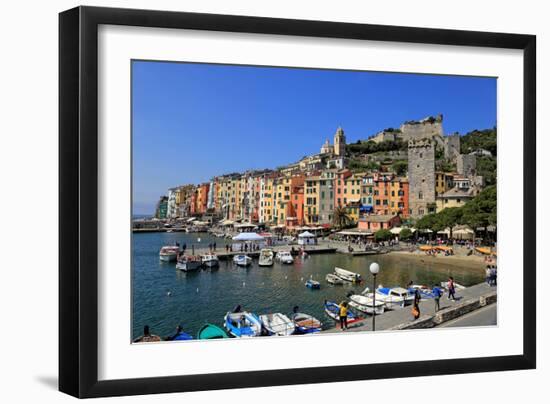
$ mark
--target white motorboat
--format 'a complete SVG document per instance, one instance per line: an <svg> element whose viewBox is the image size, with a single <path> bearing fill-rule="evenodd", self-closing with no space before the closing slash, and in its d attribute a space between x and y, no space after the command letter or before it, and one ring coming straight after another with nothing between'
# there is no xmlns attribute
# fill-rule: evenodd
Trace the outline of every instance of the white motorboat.
<svg viewBox="0 0 550 404"><path fill-rule="evenodd" d="M201 257L197 256L183 256L178 259L177 265L176 263L176 268L182 271L187 272L198 270L202 265L202 262Z"/></svg>
<svg viewBox="0 0 550 404"><path fill-rule="evenodd" d="M233 257L233 261L236 265L241 266L247 266L251 264L252 260L252 258L246 255L245 255L240 254Z"/></svg>
<svg viewBox="0 0 550 404"><path fill-rule="evenodd" d="M269 249L262 249L260 253L259 260L259 266L272 266L274 257L273 250Z"/></svg>
<svg viewBox="0 0 550 404"><path fill-rule="evenodd" d="M383 314L385 310L385 305L384 301L377 299L374 303L372 297L373 296L355 295L350 296L350 301L349 305L354 308L364 313L371 314L375 313L376 315Z"/></svg>
<svg viewBox="0 0 550 404"><path fill-rule="evenodd" d="M342 285L344 284L344 280L337 276L337 275L330 273L328 274L327 274L325 278L328 283L334 285Z"/></svg>
<svg viewBox="0 0 550 404"><path fill-rule="evenodd" d="M272 314L268 314L260 315L260 319L262 323L264 328L270 335L285 336L293 334L295 330L295 326L294 322L290 320L287 316L281 313L274 313Z"/></svg>
<svg viewBox="0 0 550 404"><path fill-rule="evenodd" d="M171 262L176 261L178 255L180 251L180 250L179 246L163 246L160 250L159 255L159 259L162 261L167 262Z"/></svg>
<svg viewBox="0 0 550 404"><path fill-rule="evenodd" d="M386 307L390 309L403 307L412 304L414 300L414 294L410 293L408 290L401 287L388 288L384 287L378 287L376 290L376 300L381 300L385 303Z"/></svg>
<svg viewBox="0 0 550 404"><path fill-rule="evenodd" d="M207 268L211 268L220 266L219 265L219 261L218 257L214 254L205 254L201 256L201 258L202 264Z"/></svg>
<svg viewBox="0 0 550 404"><path fill-rule="evenodd" d="M276 255L276 260L284 264L292 264L294 261L294 259L289 251L278 251Z"/></svg>
<svg viewBox="0 0 550 404"><path fill-rule="evenodd" d="M360 274L356 273L343 269L344 268L335 267L335 275L346 281L354 283L359 283L363 280Z"/></svg>

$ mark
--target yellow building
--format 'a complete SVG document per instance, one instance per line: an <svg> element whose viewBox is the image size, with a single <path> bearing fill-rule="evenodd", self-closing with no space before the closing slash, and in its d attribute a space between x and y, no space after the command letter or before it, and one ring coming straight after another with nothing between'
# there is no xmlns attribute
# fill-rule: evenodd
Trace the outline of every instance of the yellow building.
<svg viewBox="0 0 550 404"><path fill-rule="evenodd" d="M462 207L469 201L474 198L477 193L477 188L461 189L456 187L436 197L436 212L439 212L447 208L458 207Z"/></svg>
<svg viewBox="0 0 550 404"><path fill-rule="evenodd" d="M276 188L276 216L274 222L278 225L285 225L286 219L287 206L290 201L291 189L291 180L289 176L282 176L278 178Z"/></svg>
<svg viewBox="0 0 550 404"><path fill-rule="evenodd" d="M305 178L304 203L304 221L306 225L319 224L319 190L320 186L319 184L321 179L319 175L314 176L309 176Z"/></svg>
<svg viewBox="0 0 550 404"><path fill-rule="evenodd" d="M453 183L454 174L452 173L439 172L435 172L435 192L436 196L444 193L448 191L453 188L454 184Z"/></svg>
<svg viewBox="0 0 550 404"><path fill-rule="evenodd" d="M344 180L343 197L343 202L342 206L346 209L348 216L353 223L357 223L359 219L360 213L362 181L365 174L363 173L356 173L349 176Z"/></svg>

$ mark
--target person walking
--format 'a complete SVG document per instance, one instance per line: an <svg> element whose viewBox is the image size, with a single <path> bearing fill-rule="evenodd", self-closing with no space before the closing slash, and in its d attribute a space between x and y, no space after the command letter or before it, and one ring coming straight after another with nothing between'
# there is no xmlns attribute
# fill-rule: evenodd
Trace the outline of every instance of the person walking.
<svg viewBox="0 0 550 404"><path fill-rule="evenodd" d="M455 301L455 289L454 278L450 276L447 284L448 292L448 299L451 300Z"/></svg>
<svg viewBox="0 0 550 404"><path fill-rule="evenodd" d="M419 306L420 298L420 294L417 289L417 292L415 292L415 295L413 303L413 307L411 312L415 321L416 320L420 317L420 310Z"/></svg>
<svg viewBox="0 0 550 404"><path fill-rule="evenodd" d="M438 312L440 309L440 299L442 295L442 292L440 288L439 288L436 284L432 290L432 293L434 297L435 308L435 312Z"/></svg>
<svg viewBox="0 0 550 404"><path fill-rule="evenodd" d="M489 265L486 266L486 272L485 270L486 276L486 282L490 287L492 283L492 281L491 276L492 278L492 273L491 266Z"/></svg>
<svg viewBox="0 0 550 404"><path fill-rule="evenodd" d="M344 301L340 303L339 308L339 312L340 326L342 331L346 330L348 328L347 321L347 302Z"/></svg>

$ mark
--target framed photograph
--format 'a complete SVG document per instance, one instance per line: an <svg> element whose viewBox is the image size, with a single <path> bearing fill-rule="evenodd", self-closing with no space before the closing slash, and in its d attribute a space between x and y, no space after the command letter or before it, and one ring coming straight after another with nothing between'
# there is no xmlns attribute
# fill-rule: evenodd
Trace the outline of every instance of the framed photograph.
<svg viewBox="0 0 550 404"><path fill-rule="evenodd" d="M143 10L80 7L60 13L59 90L60 159L59 390L79 398L527 369L536 367L535 225L535 94L536 37L526 35Z"/></svg>

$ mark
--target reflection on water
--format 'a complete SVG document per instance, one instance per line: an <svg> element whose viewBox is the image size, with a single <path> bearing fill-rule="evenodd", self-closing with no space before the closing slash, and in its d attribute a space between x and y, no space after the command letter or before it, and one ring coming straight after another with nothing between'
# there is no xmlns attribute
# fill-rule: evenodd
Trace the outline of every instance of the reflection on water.
<svg viewBox="0 0 550 404"><path fill-rule="evenodd" d="M361 292L366 286L372 287L372 279L368 270L370 263L376 260L380 265L381 269L376 282L388 286L405 285L412 280L416 283L431 285L453 276L457 282L466 286L481 282L484 276L482 272L411 261L392 255L353 257L342 254L327 254L311 255L306 259L296 259L294 265L282 265L277 263L272 267L258 267L256 258L249 268L235 267L231 261L221 261L219 269L185 273L175 269L175 263L159 262L158 253L161 246L175 242L186 243L189 250L191 246L204 247L215 241L219 250L227 241L205 234L167 233L140 233L133 235L133 275L132 284L133 302L132 333L134 338L142 334L143 325L148 324L153 333L163 336L171 334L179 323L186 331L194 336L205 321L221 325L225 314L239 304L245 309L260 314L272 312L291 313L294 306L299 306L301 311L312 314L328 326L332 326L332 320L324 314L323 303L325 299L341 302L349 291ZM360 285L331 286L325 282L325 274L333 272L335 265L361 274L366 281ZM322 285L320 290L312 290L305 287L304 282L310 278L320 281Z"/></svg>

